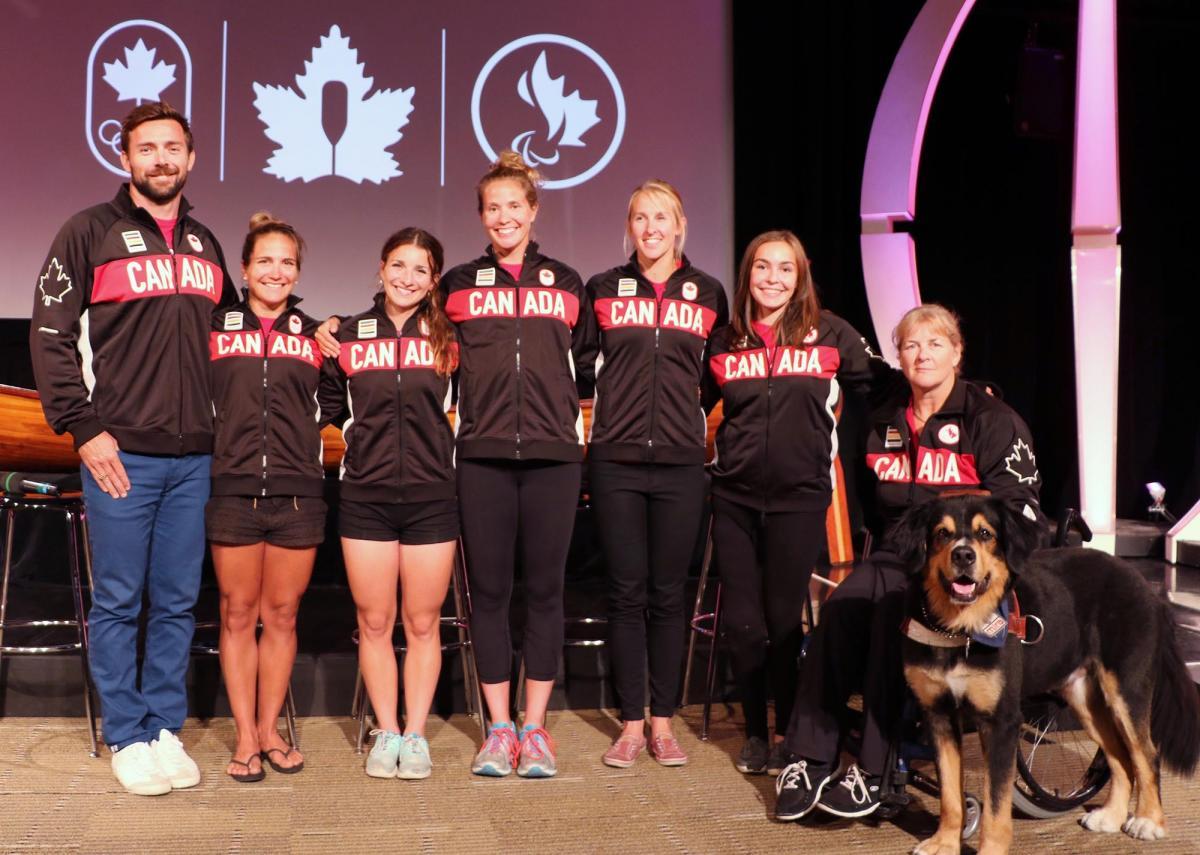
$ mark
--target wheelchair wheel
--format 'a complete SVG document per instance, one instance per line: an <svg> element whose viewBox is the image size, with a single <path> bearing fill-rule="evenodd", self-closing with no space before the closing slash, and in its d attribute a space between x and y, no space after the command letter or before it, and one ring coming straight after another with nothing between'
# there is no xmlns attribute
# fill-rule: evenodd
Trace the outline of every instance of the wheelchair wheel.
<svg viewBox="0 0 1200 855"><path fill-rule="evenodd" d="M1038 819L1051 818L1077 809L1095 797L1109 781L1110 773L1104 753L1083 729L1064 702L1053 696L1038 696L1023 703L1024 722L1018 742L1017 775L1013 795L1014 807L1027 817Z"/></svg>

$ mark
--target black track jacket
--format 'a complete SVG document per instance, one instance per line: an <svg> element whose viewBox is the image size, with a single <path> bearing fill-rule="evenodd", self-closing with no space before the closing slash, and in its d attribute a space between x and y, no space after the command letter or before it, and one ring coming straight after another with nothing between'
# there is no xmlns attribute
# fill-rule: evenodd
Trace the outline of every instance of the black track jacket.
<svg viewBox="0 0 1200 855"><path fill-rule="evenodd" d="M867 341L844 320L830 312L821 311L817 326L799 347L739 347L729 326L713 335L708 368L723 401L723 419L716 436L717 455L713 465L713 494L764 511L820 510L828 506L832 491L832 468L837 449L835 409L843 385L862 392L875 382L887 382L893 370L872 350Z"/></svg>
<svg viewBox="0 0 1200 855"><path fill-rule="evenodd" d="M342 322L337 334L341 347L338 359L327 361L319 397L323 413L335 423L341 423L346 449L341 468L341 498L359 501L407 503L455 497L454 440L447 414L450 404L450 379L435 372L433 351L416 315L409 318L399 333L386 313L383 293L379 293L372 309Z"/></svg>
<svg viewBox="0 0 1200 855"><path fill-rule="evenodd" d="M190 217L187 199L181 200L172 252L149 212L135 205L125 183L111 201L77 213L62 227L52 244L37 285L31 325L30 346L35 378L47 420L56 433L71 432L76 449L103 431L111 432L123 450L140 454L175 455L212 452L213 425L209 375L208 335L214 307L238 302L220 247L209 230Z"/></svg>
<svg viewBox="0 0 1200 855"><path fill-rule="evenodd" d="M296 308L299 298L292 296L282 314L274 322L270 333L264 337L262 326L247 302L214 312L209 342L215 421L215 442L212 469L212 494L243 496L323 496L324 469L322 460L321 413L317 400L323 358L313 337L319 323Z"/></svg>
<svg viewBox="0 0 1200 855"><path fill-rule="evenodd" d="M706 369L707 344L712 331L728 324L728 309L724 290L717 280L693 267L685 256L680 267L669 276L661 301L632 258L629 263L593 277L586 286L600 332L600 354L595 365L596 383L588 455L598 460L676 464L702 464L705 460L706 420L699 396Z"/></svg>
<svg viewBox="0 0 1200 855"><path fill-rule="evenodd" d="M566 265L540 254L536 242L527 247L519 282L499 265L490 247L482 257L449 270L441 280L447 314L457 327L461 361L458 384L457 453L466 459L487 459L581 461L584 441L580 403L581 391L591 388L597 345L594 317L578 273Z"/></svg>
<svg viewBox="0 0 1200 855"><path fill-rule="evenodd" d="M918 436L914 437L910 425L910 390L905 383L872 413L866 444L866 464L871 480L875 481L876 509L881 519L885 544L888 532L908 507L930 500L942 492L965 489L986 489L1032 518L1040 518L1039 493L1041 483L1029 429L1015 411L977 385L959 378L941 409L929 418Z"/></svg>

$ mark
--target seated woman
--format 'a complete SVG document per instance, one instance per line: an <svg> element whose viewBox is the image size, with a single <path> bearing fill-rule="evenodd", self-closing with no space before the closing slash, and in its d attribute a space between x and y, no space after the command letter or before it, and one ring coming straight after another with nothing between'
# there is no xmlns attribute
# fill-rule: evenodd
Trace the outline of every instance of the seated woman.
<svg viewBox="0 0 1200 855"><path fill-rule="evenodd" d="M1041 519L1038 497L1040 482L1027 425L1010 407L959 376L964 346L957 318L941 305L929 304L910 310L901 320L893 334L905 383L872 413L866 445L866 463L876 480L876 495L885 530L880 547L843 582L825 604L804 661L784 745L792 761L778 776L776 818L795 821L817 808L842 817L863 817L879 807L880 784L904 696L898 632L907 582L906 569L889 545L887 533L907 508L950 490L983 489L1012 502L1024 515ZM863 742L858 760L835 782L847 700L854 692L862 692L864 713Z"/></svg>

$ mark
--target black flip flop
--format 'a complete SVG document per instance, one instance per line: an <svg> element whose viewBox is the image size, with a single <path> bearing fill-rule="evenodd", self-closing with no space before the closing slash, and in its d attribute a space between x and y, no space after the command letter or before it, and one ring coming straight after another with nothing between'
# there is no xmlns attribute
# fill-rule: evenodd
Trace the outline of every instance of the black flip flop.
<svg viewBox="0 0 1200 855"><path fill-rule="evenodd" d="M235 758L231 758L231 763L245 767L247 771L244 773L227 773L232 779L240 783L252 783L262 781L265 777L265 769L261 768L256 772L251 772L249 762L253 759L253 755L246 761L239 760Z"/></svg>
<svg viewBox="0 0 1200 855"><path fill-rule="evenodd" d="M270 754L278 752L285 758L289 757L294 749L289 747L287 750L276 748L261 752L260 757L269 764L274 771L283 774L294 774L303 770L304 766L304 760L294 766L282 766L278 764L271 758Z"/></svg>

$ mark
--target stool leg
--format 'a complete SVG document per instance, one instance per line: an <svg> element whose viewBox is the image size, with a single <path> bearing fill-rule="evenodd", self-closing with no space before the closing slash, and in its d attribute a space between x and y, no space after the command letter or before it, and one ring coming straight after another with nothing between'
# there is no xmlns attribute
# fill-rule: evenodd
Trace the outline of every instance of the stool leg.
<svg viewBox="0 0 1200 855"><path fill-rule="evenodd" d="M288 740L293 749L300 749L296 727L296 716L294 698L290 679L289 681L285 698L284 713L288 736Z"/></svg>
<svg viewBox="0 0 1200 855"><path fill-rule="evenodd" d="M717 656L720 630L721 598L721 586L718 581L714 604L711 644L707 666L706 679L706 686L700 735L701 741L707 741L708 737L712 703L715 690Z"/></svg>
<svg viewBox="0 0 1200 855"><path fill-rule="evenodd" d="M369 707L369 697L366 692L361 670L357 670L356 675L355 700L354 705L357 709L358 726L355 750L355 754L363 754L365 739L365 728Z"/></svg>
<svg viewBox="0 0 1200 855"><path fill-rule="evenodd" d="M471 677L469 659L473 652L467 620L465 612L460 580L461 566L457 549L452 570L451 589L453 598L455 619L456 624L460 663L463 679L465 702L468 715L473 715L478 712L474 707L474 693L471 691L469 681Z"/></svg>
<svg viewBox="0 0 1200 855"><path fill-rule="evenodd" d="M68 531L69 560L81 670L82 688L85 711L88 720L90 744L89 756L98 757L97 737L94 713L92 707L86 616L84 606L79 558L80 546L79 535L83 527L82 518L69 510L65 513Z"/></svg>
<svg viewBox="0 0 1200 855"><path fill-rule="evenodd" d="M712 539L712 523L710 518L708 532L691 622L689 626L689 637L681 697L681 704L685 706L688 702L693 666L693 662L697 636L700 632L696 624L702 613L703 603L710 571L713 548Z"/></svg>
<svg viewBox="0 0 1200 855"><path fill-rule="evenodd" d="M518 673L516 689L514 696L515 702L514 713L519 714L523 708L524 693L524 689L526 670L525 661L522 655ZM516 720L514 714L514 721Z"/></svg>
<svg viewBox="0 0 1200 855"><path fill-rule="evenodd" d="M6 613L7 609L9 580L11 565L13 533L15 522L15 511L9 507L4 510L5 543L4 550L3 577L0 586L0 667L2 667L4 629L6 625Z"/></svg>

